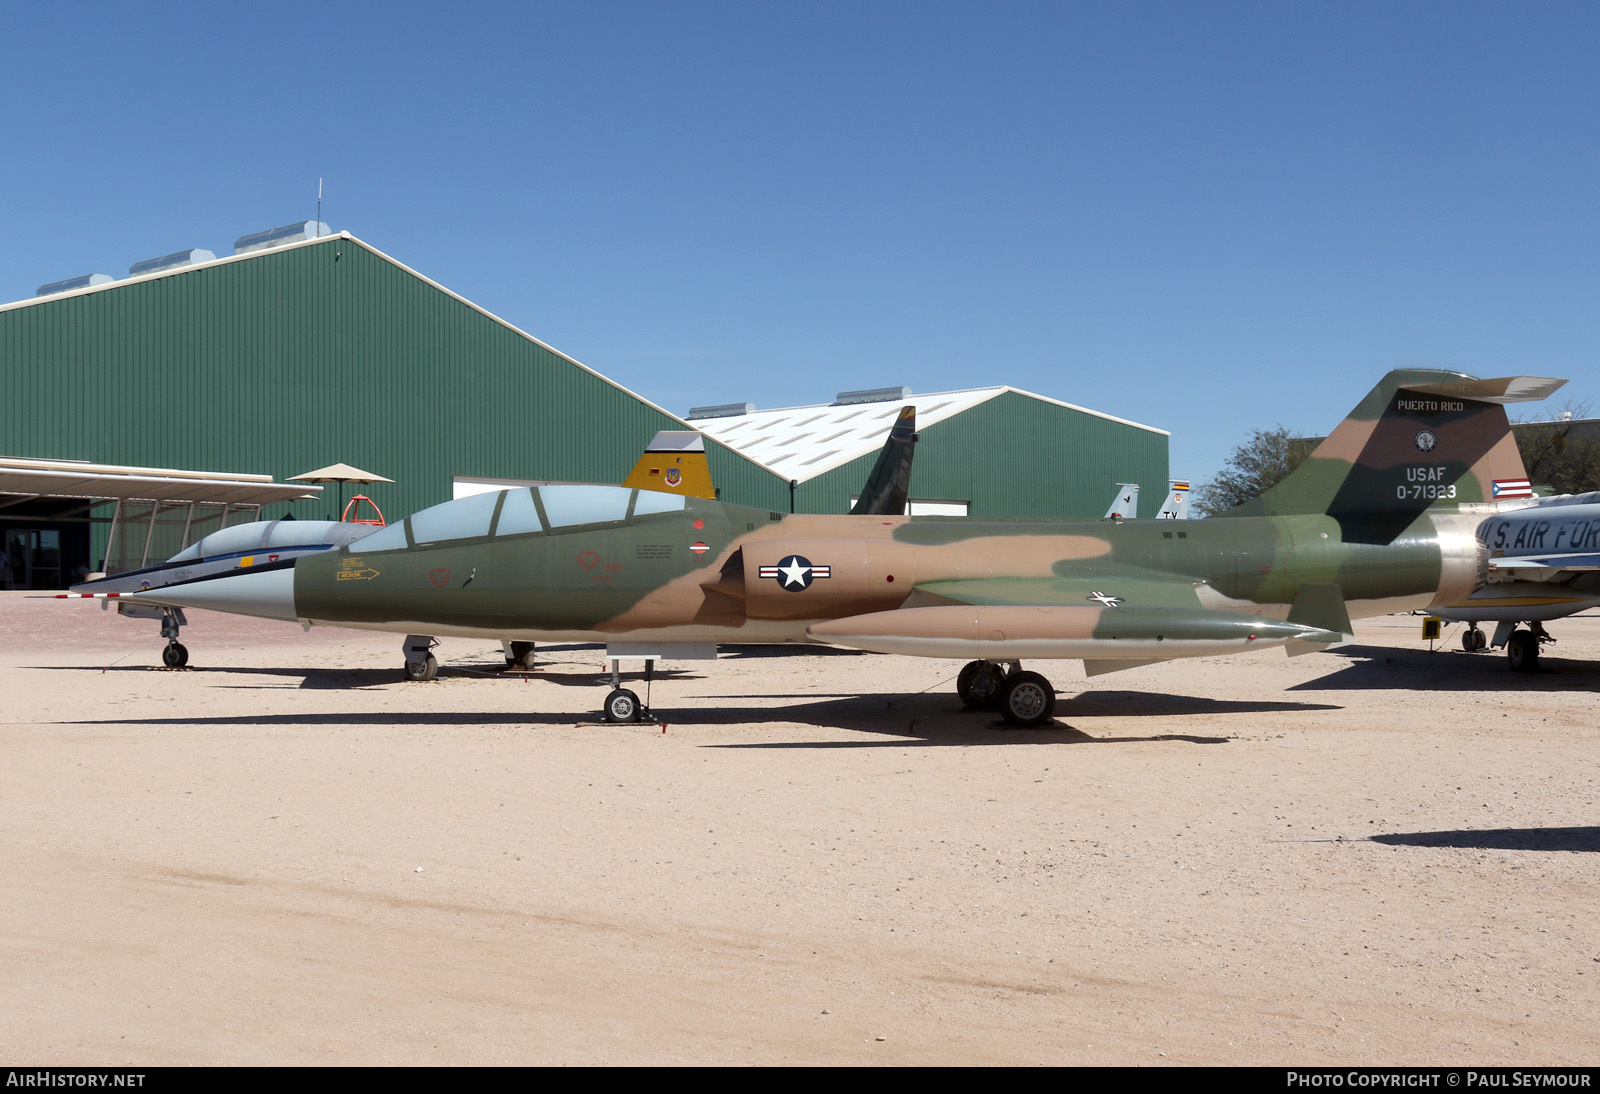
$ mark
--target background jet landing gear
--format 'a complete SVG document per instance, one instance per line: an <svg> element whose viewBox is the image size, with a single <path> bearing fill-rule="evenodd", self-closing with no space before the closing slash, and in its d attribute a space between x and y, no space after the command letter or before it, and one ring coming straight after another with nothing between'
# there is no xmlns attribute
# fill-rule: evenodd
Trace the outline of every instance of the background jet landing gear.
<svg viewBox="0 0 1600 1094"><path fill-rule="evenodd" d="M1544 630L1540 622L1534 621L1527 630L1518 629L1511 634L1506 644L1507 656L1512 671L1528 673L1537 672L1541 643L1555 641Z"/></svg>
<svg viewBox="0 0 1600 1094"><path fill-rule="evenodd" d="M407 680L419 682L431 681L436 678L438 667L436 659L429 651L438 644L436 639L430 636L408 635L403 644L405 659L405 676Z"/></svg>
<svg viewBox="0 0 1600 1094"><path fill-rule="evenodd" d="M1022 671L1019 662L1010 662L1007 670L994 661L979 660L971 662L962 669L957 679L958 695L968 707L983 709L997 709L1008 723L1021 727L1031 727L1045 724L1052 719L1056 696L1054 689L1047 679L1037 673Z"/></svg>
<svg viewBox="0 0 1600 1094"><path fill-rule="evenodd" d="M1461 642L1462 648L1467 652L1475 652L1483 650L1487 644L1487 638L1474 622L1462 633Z"/></svg>
<svg viewBox="0 0 1600 1094"><path fill-rule="evenodd" d="M523 641L502 642L506 663L506 672L531 672L536 670L535 643Z"/></svg>
<svg viewBox="0 0 1600 1094"><path fill-rule="evenodd" d="M613 660L610 681L612 688L604 703L602 714L605 721L613 723L637 723L651 718L650 711L633 691L621 687L620 662ZM644 671L648 697L650 683L653 677L654 660L646 659Z"/></svg>
<svg viewBox="0 0 1600 1094"><path fill-rule="evenodd" d="M187 666L189 654L185 646L178 641L180 629L186 622L181 609L169 609L163 611L162 618L161 636L169 640L162 654L163 664L168 668L181 668Z"/></svg>

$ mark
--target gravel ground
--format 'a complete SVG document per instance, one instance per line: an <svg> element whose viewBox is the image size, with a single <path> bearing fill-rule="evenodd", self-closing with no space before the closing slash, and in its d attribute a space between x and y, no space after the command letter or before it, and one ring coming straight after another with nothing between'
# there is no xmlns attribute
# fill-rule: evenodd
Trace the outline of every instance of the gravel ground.
<svg viewBox="0 0 1600 1094"><path fill-rule="evenodd" d="M93 605L0 594L0 624L12 654L1 669L0 822L10 859L0 891L0 1057L27 1064L375 1063L1595 1064L1600 983L1600 848L1594 695L1600 680L1600 617L1562 621L1539 675L1513 676L1501 655L1428 652L1412 616L1362 622L1354 647L1289 660L1279 651L1151 666L1086 681L1077 662L1032 663L1062 690L1054 726L1022 732L961 708L952 691L958 663L822 651L737 650L657 676L651 698L666 726L595 724L603 691L598 650L555 646L529 677L505 675L498 645L447 639L437 682L402 683L400 638L190 614L191 670L162 671L154 622L121 620Z"/></svg>

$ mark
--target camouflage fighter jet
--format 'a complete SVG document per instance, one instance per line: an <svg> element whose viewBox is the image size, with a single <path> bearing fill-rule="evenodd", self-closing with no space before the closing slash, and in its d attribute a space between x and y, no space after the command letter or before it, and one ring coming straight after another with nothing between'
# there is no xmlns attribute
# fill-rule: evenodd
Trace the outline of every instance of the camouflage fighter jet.
<svg viewBox="0 0 1600 1094"><path fill-rule="evenodd" d="M115 598L118 614L131 618L161 620L161 637L168 640L162 655L165 666L178 669L188 664L189 651L180 641L182 627L188 625L181 608L156 604L135 604L123 595L277 562L349 544L376 531L381 523L275 519L238 524L206 535L162 563L74 584L62 598L100 599L105 607ZM716 496L701 432L661 430L653 437L622 485L710 499ZM509 666L532 666L533 643L503 641ZM431 636L420 636L420 655L406 664L421 664L419 679L432 679L429 650L435 644Z"/></svg>
<svg viewBox="0 0 1600 1094"><path fill-rule="evenodd" d="M884 652L966 660L956 691L972 707L996 707L1009 723L1030 727L1051 719L1056 691L1042 675L1021 669L1022 658L1082 659L1090 675L1173 659L1285 646L1293 653L1325 648L1350 634L1350 619L1453 602L1469 595L1485 576L1477 525L1498 509L1495 484L1527 479L1502 404L1545 397L1564 381L1527 377L1480 380L1455 372L1402 370L1386 376L1298 470L1259 498L1206 521L1018 520L860 515L797 515L623 487L556 485L483 494L435 506L350 545L270 566L129 595L156 603L323 624L408 633L606 643L608 657L647 650L662 658L714 652L716 643L815 643ZM642 707L615 675L603 712L612 721L636 720Z"/></svg>

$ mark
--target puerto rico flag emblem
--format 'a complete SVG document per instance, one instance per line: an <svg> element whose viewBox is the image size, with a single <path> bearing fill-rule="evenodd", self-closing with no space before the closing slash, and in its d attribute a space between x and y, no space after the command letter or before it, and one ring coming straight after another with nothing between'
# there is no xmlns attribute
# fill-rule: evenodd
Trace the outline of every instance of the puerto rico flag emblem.
<svg viewBox="0 0 1600 1094"><path fill-rule="evenodd" d="M1496 500L1505 499L1528 498L1534 497L1530 481L1525 479L1492 480L1492 497Z"/></svg>

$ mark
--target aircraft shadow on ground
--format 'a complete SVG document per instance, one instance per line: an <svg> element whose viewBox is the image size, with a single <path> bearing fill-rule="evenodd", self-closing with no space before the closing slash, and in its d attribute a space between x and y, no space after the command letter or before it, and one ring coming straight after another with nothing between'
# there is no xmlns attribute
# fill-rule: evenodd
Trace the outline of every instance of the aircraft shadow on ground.
<svg viewBox="0 0 1600 1094"><path fill-rule="evenodd" d="M1010 726L991 711L970 710L944 696L914 696L894 701L879 695L811 697L812 701L754 712L747 708L701 708L683 711L681 721L695 725L742 725L760 721L763 716L774 721L878 735L880 739L805 741L764 740L706 745L718 749L848 749L871 748L1010 746L1169 741L1203 744L1226 744L1229 738L1166 734L1139 736L1107 737L1088 735L1059 718L1045 725L1027 729ZM657 708L657 716L670 723L673 713Z"/></svg>
<svg viewBox="0 0 1600 1094"><path fill-rule="evenodd" d="M1370 842L1396 846L1461 848L1465 849L1594 852L1600 852L1600 827L1580 827L1491 829L1388 834L1369 837Z"/></svg>
<svg viewBox="0 0 1600 1094"><path fill-rule="evenodd" d="M1166 717L1219 714L1294 712L1343 709L1339 704L1283 701L1220 700L1194 696L1122 690L1084 692L1075 697L1058 701L1058 710L1070 716L1091 717Z"/></svg>
<svg viewBox="0 0 1600 1094"><path fill-rule="evenodd" d="M580 714L533 715L523 712L385 712L307 712L288 714L242 714L234 716L209 716L79 720L56 723L66 725L183 726L203 727L248 726L460 726L466 728L485 725L526 725L535 721L546 724L573 724L594 719Z"/></svg>
<svg viewBox="0 0 1600 1094"><path fill-rule="evenodd" d="M35 666L40 671L94 671L115 672L180 671L211 674L278 677L299 680L298 687L305 690L348 690L404 683L403 669L398 665L391 668L355 669L309 669L301 667L255 667L195 665L183 670L168 670L139 665L99 667L89 666ZM439 670L439 679L468 678L514 681L527 680L537 684L553 684L565 687L599 687L609 674L597 671L585 674L510 673L499 662L487 661L479 664L442 665ZM703 675L693 671L656 669L655 681L703 679ZM643 686L641 674L624 672L622 685L640 691ZM218 685L242 690L271 689L276 685Z"/></svg>
<svg viewBox="0 0 1600 1094"><path fill-rule="evenodd" d="M1482 691L1490 688L1520 691L1562 691L1600 686L1600 663L1559 657L1546 647L1535 673L1520 673L1510 670L1503 653L1485 651L1473 654L1451 649L1403 649L1381 646L1350 645L1329 650L1318 657L1336 656L1346 661L1317 679L1290 686L1287 691L1372 690Z"/></svg>
<svg viewBox="0 0 1600 1094"><path fill-rule="evenodd" d="M1069 723L1075 718L1177 718L1220 714L1280 713L1340 709L1337 705L1296 701L1241 701L1134 691L1095 691L1061 699L1055 720L1042 727L1023 729L1009 725L992 712L965 709L954 696L941 691L907 695L845 693L761 694L760 700L803 700L781 707L751 708L749 695L699 694L689 698L728 705L675 709L667 703L656 708L657 720L685 725L759 725L763 720L882 735L888 739L872 741L805 742L755 741L709 747L754 748L904 747L910 745L1182 742L1191 744L1224 744L1232 738L1214 735L1165 732L1116 736L1084 733ZM529 682L527 711L482 713L436 710L435 712L248 714L196 718L113 719L92 724L402 726L465 725L572 725L599 722L598 709L606 692L607 673L508 674L494 661L440 668L440 677ZM401 683L400 667L370 668L200 667L188 670L221 675L285 678L285 685L217 683L227 689L270 689L287 685L289 680L308 690L355 690ZM588 689L594 692L594 711L551 713L538 710L539 684ZM706 678L697 672L657 671L657 680L692 681ZM626 674L623 684L645 697L648 691L637 674ZM117 673L151 671L147 666L112 666Z"/></svg>
<svg viewBox="0 0 1600 1094"><path fill-rule="evenodd" d="M716 748L831 748L1128 743L1164 741L1194 744L1224 744L1231 738L1177 733L1107 736L1088 735L1060 719L1039 728L1021 729L1007 725L992 712L967 710L945 696L913 696L896 702L878 694L823 697L790 706L754 710L747 706L655 710L656 721L698 726L758 726L767 721L877 735L877 740L823 741L755 741L705 746ZM229 727L236 726L407 727L509 725L537 729L542 726L569 726L600 723L598 707L606 688L591 683L596 698L595 711L549 713L538 711L436 711L314 712L79 720L62 724L91 725ZM636 728L651 729L656 722L646 721Z"/></svg>

